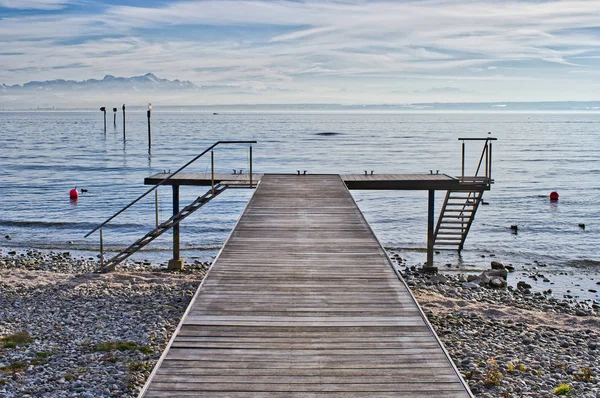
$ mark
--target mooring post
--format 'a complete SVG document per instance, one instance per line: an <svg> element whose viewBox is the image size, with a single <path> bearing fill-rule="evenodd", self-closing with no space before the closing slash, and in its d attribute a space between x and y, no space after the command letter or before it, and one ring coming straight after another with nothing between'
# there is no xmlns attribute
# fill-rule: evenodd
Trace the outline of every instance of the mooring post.
<svg viewBox="0 0 600 398"><path fill-rule="evenodd" d="M116 130L116 122L117 108L115 107L113 107L113 121L114 127Z"/></svg>
<svg viewBox="0 0 600 398"><path fill-rule="evenodd" d="M127 139L126 138L126 107L124 103L122 107L123 113L123 140Z"/></svg>
<svg viewBox="0 0 600 398"><path fill-rule="evenodd" d="M148 151L150 154L151 150L152 141L151 134L151 117L152 105L150 102L148 105L147 115L148 123Z"/></svg>
<svg viewBox="0 0 600 398"><path fill-rule="evenodd" d="M249 176L250 188L252 188L253 182L253 174L252 163L253 165L252 156L252 145L250 145L249 150Z"/></svg>
<svg viewBox="0 0 600 398"><path fill-rule="evenodd" d="M428 218L427 241L427 260L426 264L423 268L423 271L429 273L437 273L437 267L433 267L433 256L434 252L433 248L434 244L434 212L435 194L435 190L428 190Z"/></svg>
<svg viewBox="0 0 600 398"><path fill-rule="evenodd" d="M168 265L168 269L173 270L183 270L183 259L180 259L180 228L179 223L174 223L173 228L173 258L169 261ZM172 185L173 199L173 217L179 213L179 185Z"/></svg>
<svg viewBox="0 0 600 398"><path fill-rule="evenodd" d="M106 107L102 107L99 109L103 112L104 116L104 132L106 135Z"/></svg>

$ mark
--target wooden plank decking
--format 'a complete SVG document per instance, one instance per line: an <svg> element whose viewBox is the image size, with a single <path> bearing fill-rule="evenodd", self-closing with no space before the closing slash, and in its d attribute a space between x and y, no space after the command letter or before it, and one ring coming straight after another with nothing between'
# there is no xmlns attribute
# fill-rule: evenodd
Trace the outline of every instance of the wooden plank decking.
<svg viewBox="0 0 600 398"><path fill-rule="evenodd" d="M265 175L235 228L192 301L173 338L149 379L142 396L149 397L195 396L200 397L469 397L469 393L404 283L399 280L387 257L339 176Z"/></svg>
<svg viewBox="0 0 600 398"><path fill-rule="evenodd" d="M376 174L372 175L356 174L340 175L349 190L456 190L472 188L473 184L464 184L457 178L444 174ZM179 173L163 185L210 186L212 181L211 173ZM228 183L232 185L249 184L249 174L230 174L218 173L214 175L214 183ZM148 177L143 181L147 185L156 185L170 175L162 172ZM254 174L252 180L254 185L262 178L263 174ZM477 185L488 191L489 186L482 182Z"/></svg>

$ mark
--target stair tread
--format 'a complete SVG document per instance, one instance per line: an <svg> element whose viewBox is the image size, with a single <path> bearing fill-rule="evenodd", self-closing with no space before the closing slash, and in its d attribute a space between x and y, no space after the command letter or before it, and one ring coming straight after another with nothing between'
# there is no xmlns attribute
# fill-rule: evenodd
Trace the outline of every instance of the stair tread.
<svg viewBox="0 0 600 398"><path fill-rule="evenodd" d="M216 187L214 194L210 191L203 196L198 198L191 204L183 208L180 212L161 224L155 229L143 237L139 239L121 252L113 257L104 264L103 270L114 270L117 265L124 260L151 242L175 224L182 220L201 207L226 189L228 187L225 186L221 187Z"/></svg>

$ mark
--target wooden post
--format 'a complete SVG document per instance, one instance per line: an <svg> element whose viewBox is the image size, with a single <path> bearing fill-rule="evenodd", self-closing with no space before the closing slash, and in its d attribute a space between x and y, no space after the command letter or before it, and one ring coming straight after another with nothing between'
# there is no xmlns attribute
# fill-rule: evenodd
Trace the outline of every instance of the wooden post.
<svg viewBox="0 0 600 398"><path fill-rule="evenodd" d="M428 218L427 241L427 264L423 267L423 271L429 273L437 273L437 267L433 267L433 257L434 253L433 249L434 241L434 212L435 194L435 190L428 190Z"/></svg>
<svg viewBox="0 0 600 398"><path fill-rule="evenodd" d="M99 109L103 112L104 116L104 132L106 135L106 106L105 108L104 106Z"/></svg>
<svg viewBox="0 0 600 398"><path fill-rule="evenodd" d="M252 167L253 163L252 158L252 145L250 145L249 150L249 176L250 188L252 188L253 184L253 171Z"/></svg>
<svg viewBox="0 0 600 398"><path fill-rule="evenodd" d="M172 228L173 228L173 258L169 261L168 265L168 269L173 270L183 270L183 261L180 257L180 228L179 223L175 223ZM173 217L179 213L179 185L172 185L173 199Z"/></svg>
<svg viewBox="0 0 600 398"><path fill-rule="evenodd" d="M126 138L126 107L124 103L122 107L123 113L123 140L127 139Z"/></svg>
<svg viewBox="0 0 600 398"><path fill-rule="evenodd" d="M100 263L102 269L104 266L104 259L103 240L103 233L101 228L99 232L100 238Z"/></svg>
<svg viewBox="0 0 600 398"><path fill-rule="evenodd" d="M114 115L113 120L114 127L116 130L116 122L117 108L115 108L117 107L113 108L113 117Z"/></svg>
<svg viewBox="0 0 600 398"><path fill-rule="evenodd" d="M215 182L214 184L214 151L211 151L211 192L214 197L215 190L214 189Z"/></svg>
<svg viewBox="0 0 600 398"><path fill-rule="evenodd" d="M148 123L148 151L150 154L151 150L152 141L151 134L151 116L152 106L150 102L148 105L147 115Z"/></svg>

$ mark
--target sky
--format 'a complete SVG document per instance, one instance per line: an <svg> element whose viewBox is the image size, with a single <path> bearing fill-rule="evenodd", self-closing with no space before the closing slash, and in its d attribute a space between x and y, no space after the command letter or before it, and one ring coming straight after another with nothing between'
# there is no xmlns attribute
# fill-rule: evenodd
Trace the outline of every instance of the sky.
<svg viewBox="0 0 600 398"><path fill-rule="evenodd" d="M21 84L34 80L101 78L105 75L130 76L151 72L162 78L188 80L201 87L216 86L223 87L214 97L197 99L199 103L304 103L389 104L423 102L451 102L600 100L600 0L534 1L490 0L380 1L375 0L317 1L242 1L220 0L185 1L87 0L0 0L0 84Z"/></svg>

